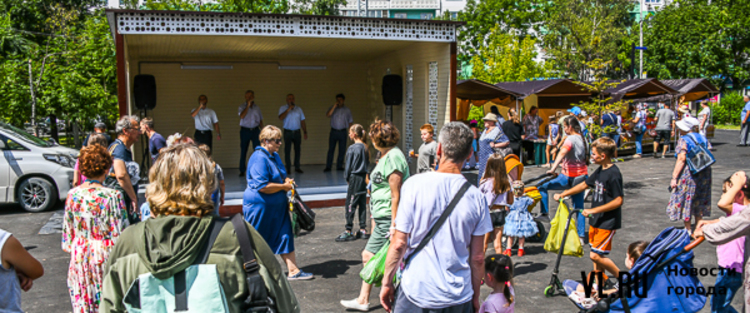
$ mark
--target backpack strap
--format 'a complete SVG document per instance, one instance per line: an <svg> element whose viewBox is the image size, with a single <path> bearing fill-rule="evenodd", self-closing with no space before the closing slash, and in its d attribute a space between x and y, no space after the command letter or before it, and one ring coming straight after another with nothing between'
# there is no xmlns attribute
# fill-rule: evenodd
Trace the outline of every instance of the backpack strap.
<svg viewBox="0 0 750 313"><path fill-rule="evenodd" d="M472 185L467 180L464 183L437 221L432 227L424 238L417 247L404 261L404 267L408 264L413 257L415 255L423 249L426 245L434 236L447 219L458 203L463 197L466 192Z"/></svg>
<svg viewBox="0 0 750 313"><path fill-rule="evenodd" d="M268 295L265 284L259 273L260 266L257 262L254 251L256 251L253 241L248 232L244 218L241 214L236 214L231 217L231 222L235 230L243 258L243 268L246 274L247 287L249 292L248 298L243 302L254 312L273 312L275 305L273 301Z"/></svg>
<svg viewBox="0 0 750 313"><path fill-rule="evenodd" d="M200 252L194 261L193 265L205 264L208 258L211 249L217 237L227 220L222 218L215 218L209 226L209 237L206 243L202 247ZM187 287L185 270L183 270L174 274L175 302L175 312L184 311L188 311L187 294Z"/></svg>

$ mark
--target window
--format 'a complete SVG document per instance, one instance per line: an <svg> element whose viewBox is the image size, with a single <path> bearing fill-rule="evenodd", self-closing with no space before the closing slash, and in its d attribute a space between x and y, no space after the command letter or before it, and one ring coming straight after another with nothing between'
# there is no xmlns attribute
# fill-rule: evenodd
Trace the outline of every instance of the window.
<svg viewBox="0 0 750 313"><path fill-rule="evenodd" d="M0 134L0 139L4 144L4 150L24 151L27 150L24 146L18 143L13 140L1 135Z"/></svg>
<svg viewBox="0 0 750 313"><path fill-rule="evenodd" d="M374 11L367 11L368 13L368 17L378 17L376 18L382 17L382 11L378 10Z"/></svg>
<svg viewBox="0 0 750 313"><path fill-rule="evenodd" d="M403 19L407 19L408 17L407 13L394 13L394 18Z"/></svg>
<svg viewBox="0 0 750 313"><path fill-rule="evenodd" d="M421 13L420 15L420 19L426 20L433 19L434 15L434 13Z"/></svg>
<svg viewBox="0 0 750 313"><path fill-rule="evenodd" d="M457 12L450 12L450 18L453 19L457 19Z"/></svg>

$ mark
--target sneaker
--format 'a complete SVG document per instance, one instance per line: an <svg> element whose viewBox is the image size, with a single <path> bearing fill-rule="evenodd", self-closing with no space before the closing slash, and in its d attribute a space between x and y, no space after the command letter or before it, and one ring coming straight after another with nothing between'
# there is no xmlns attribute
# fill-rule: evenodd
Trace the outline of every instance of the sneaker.
<svg viewBox="0 0 750 313"><path fill-rule="evenodd" d="M523 248L519 248L518 251L518 255L519 257L523 257L525 254L525 252Z"/></svg>
<svg viewBox="0 0 750 313"><path fill-rule="evenodd" d="M292 276L288 276L287 278L289 281L300 280L310 280L314 278L313 274L305 272L301 270L298 273Z"/></svg>
<svg viewBox="0 0 750 313"><path fill-rule="evenodd" d="M363 239L369 239L371 235L367 234L366 230L362 229L358 231L356 235L356 238Z"/></svg>
<svg viewBox="0 0 750 313"><path fill-rule="evenodd" d="M658 154L657 153L653 153L653 157L654 159L658 158Z"/></svg>
<svg viewBox="0 0 750 313"><path fill-rule="evenodd" d="M354 299L352 300L342 300L340 301L341 305L348 309L356 310L364 312L368 312L369 310L369 303L363 304L359 304L358 299Z"/></svg>
<svg viewBox="0 0 750 313"><path fill-rule="evenodd" d="M331 168L327 167L322 171L325 172L331 172Z"/></svg>
<svg viewBox="0 0 750 313"><path fill-rule="evenodd" d="M641 158L642 156L639 154L634 155L632 158L637 159L637 158Z"/></svg>
<svg viewBox="0 0 750 313"><path fill-rule="evenodd" d="M665 159L666 158L666 154L662 154L661 159Z"/></svg>
<svg viewBox="0 0 750 313"><path fill-rule="evenodd" d="M506 249L503 254L510 257L511 255L512 257L512 250L510 249Z"/></svg>
<svg viewBox="0 0 750 313"><path fill-rule="evenodd" d="M338 168L335 170L340 171L345 171L345 168L341 167L343 168Z"/></svg>
<svg viewBox="0 0 750 313"><path fill-rule="evenodd" d="M352 241L356 239L356 237L349 231L344 231L334 240L337 242L341 242Z"/></svg>
<svg viewBox="0 0 750 313"><path fill-rule="evenodd" d="M302 169L296 168L295 171L297 173L304 173L304 171L300 170Z"/></svg>

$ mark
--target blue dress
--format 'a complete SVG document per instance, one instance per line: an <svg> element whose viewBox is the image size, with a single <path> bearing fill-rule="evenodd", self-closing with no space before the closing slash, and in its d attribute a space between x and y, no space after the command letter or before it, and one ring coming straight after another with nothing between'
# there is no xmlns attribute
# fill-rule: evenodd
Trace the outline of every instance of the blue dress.
<svg viewBox="0 0 750 313"><path fill-rule="evenodd" d="M538 233L538 229L536 223L527 208L535 202L527 196L523 196L514 199L514 203L510 207L510 211L506 217L506 222L504 230L504 235L511 237L530 237Z"/></svg>
<svg viewBox="0 0 750 313"><path fill-rule="evenodd" d="M248 162L247 175L247 186L243 198L243 212L245 220L252 225L262 236L275 254L286 254L294 251L293 233L288 205L287 192L281 191L271 194L266 194L259 191L270 183L276 183L283 184L286 177L286 170L277 152L271 155L265 148L258 145Z"/></svg>

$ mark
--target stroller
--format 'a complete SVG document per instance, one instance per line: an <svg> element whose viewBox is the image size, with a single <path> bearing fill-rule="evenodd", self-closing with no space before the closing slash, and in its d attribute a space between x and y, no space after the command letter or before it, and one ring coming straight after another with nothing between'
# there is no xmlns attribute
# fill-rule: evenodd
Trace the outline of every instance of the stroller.
<svg viewBox="0 0 750 313"><path fill-rule="evenodd" d="M692 269L694 256L691 250L697 246L703 241L703 236L692 242L687 230L670 227L661 232L649 245L630 270L630 274L634 275L632 280L619 282L624 298L617 298L616 293L599 301L593 308L585 309L579 304L574 302L581 312L656 312L660 311L679 312L698 312L703 308L706 302L706 295L695 293L687 297L683 294L677 294L676 289L697 288L704 288L699 279L694 276L677 274L668 272L666 268ZM565 281L565 290L568 295L575 291L574 285L579 285L570 279Z"/></svg>

